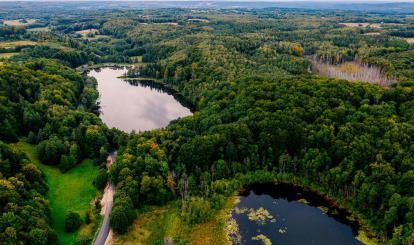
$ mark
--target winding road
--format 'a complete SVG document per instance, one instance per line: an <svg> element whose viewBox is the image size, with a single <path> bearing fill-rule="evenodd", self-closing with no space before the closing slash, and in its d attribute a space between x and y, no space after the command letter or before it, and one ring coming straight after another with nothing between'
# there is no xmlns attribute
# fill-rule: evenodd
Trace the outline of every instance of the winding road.
<svg viewBox="0 0 414 245"><path fill-rule="evenodd" d="M94 245L102 245L106 244L110 230L110 227L109 216L112 210L113 204L113 199L115 191L115 187L112 183L108 182L108 186L106 187L104 192L103 199L106 199L105 204L104 219L99 230L99 232L94 242ZM117 155L117 151L113 151L108 155L107 160L107 169L109 170L110 167L115 160Z"/></svg>

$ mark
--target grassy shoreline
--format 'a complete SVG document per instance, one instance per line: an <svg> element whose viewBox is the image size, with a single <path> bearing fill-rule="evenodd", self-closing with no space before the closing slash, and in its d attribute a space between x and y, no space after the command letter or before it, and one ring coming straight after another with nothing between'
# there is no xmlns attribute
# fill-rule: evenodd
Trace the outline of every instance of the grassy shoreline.
<svg viewBox="0 0 414 245"><path fill-rule="evenodd" d="M138 210L138 217L125 235L118 236L115 244L162 244L165 238L171 238L177 244L192 244L196 245L211 244L223 245L230 244L227 240L225 226L228 215L234 204L237 199L236 194L228 199L223 208L216 213L213 218L204 223L194 225L190 225L182 221L180 214L181 210L179 205L179 201L174 201L162 206L148 206Z"/></svg>
<svg viewBox="0 0 414 245"><path fill-rule="evenodd" d="M211 219L204 223L194 225L190 225L180 219L180 211L179 201L174 201L162 206L156 206L144 207L138 211L139 215L130 228L127 233L118 237L116 244L153 244L162 243L164 238L172 238L175 244L230 244L227 238L227 233L231 226L228 222L228 218L232 209L238 198L237 192L229 196L223 207L217 211ZM262 181L260 178L253 178L257 183L265 182L286 183L306 189L316 193L327 200L327 204L335 206L342 209L346 209L350 214L350 218L355 219L359 224L358 234L355 238L364 244L372 245L378 243L377 237L369 227L364 218L359 215L352 209L348 207L345 202L336 199L316 186L305 182L300 178L288 176L281 176L277 175L269 176L271 179L264 178ZM250 184L247 177L245 178L241 177L239 184L246 186Z"/></svg>

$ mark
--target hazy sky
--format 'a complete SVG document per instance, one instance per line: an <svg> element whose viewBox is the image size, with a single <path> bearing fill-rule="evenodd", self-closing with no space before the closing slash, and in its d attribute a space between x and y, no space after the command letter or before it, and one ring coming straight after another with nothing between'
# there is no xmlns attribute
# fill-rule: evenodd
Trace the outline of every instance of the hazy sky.
<svg viewBox="0 0 414 245"><path fill-rule="evenodd" d="M235 1L242 2L240 1L247 2L272 2L276 3L281 2L327 2L354 3L375 2L397 2L401 3L406 2L414 2L414 0L18 0L21 1L47 1L54 2L52 1L61 2L86 1L98 1L96 2L103 1L107 2L128 1L180 1L207 2L205 1L230 2ZM10 1L15 2L17 1L15 0L0 0L0 2Z"/></svg>
<svg viewBox="0 0 414 245"><path fill-rule="evenodd" d="M401 3L408 2L413 4L414 0L16 0L0 0L0 2L37 2L35 1L44 2L83 2L87 1L94 2L154 2L159 1L184 2L188 1L189 2L268 2L277 3L300 2L316 2L337 3L351 4L354 3Z"/></svg>

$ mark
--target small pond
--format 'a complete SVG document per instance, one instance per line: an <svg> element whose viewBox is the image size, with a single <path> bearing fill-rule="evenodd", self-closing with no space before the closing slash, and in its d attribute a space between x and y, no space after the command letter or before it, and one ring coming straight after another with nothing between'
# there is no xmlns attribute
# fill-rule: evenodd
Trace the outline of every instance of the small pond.
<svg viewBox="0 0 414 245"><path fill-rule="evenodd" d="M252 185L242 191L239 197L240 201L232 210L232 221L237 223L239 234L238 239L233 239L234 244L306 244L310 245L333 244L337 245L362 244L355 238L358 230L358 222L348 219L349 214L346 210L336 207L336 205L320 196L315 192L291 185L285 184L270 184L258 184Z"/></svg>
<svg viewBox="0 0 414 245"><path fill-rule="evenodd" d="M100 107L100 117L105 124L110 128L115 127L125 132L150 130L167 126L172 120L192 114L190 110L182 104L171 94L159 88L152 87L147 84L142 84L138 82L130 83L118 77L125 75L126 69L112 68L107 67L99 69L92 70L87 74L97 79L98 84L97 89L100 95L99 99Z"/></svg>

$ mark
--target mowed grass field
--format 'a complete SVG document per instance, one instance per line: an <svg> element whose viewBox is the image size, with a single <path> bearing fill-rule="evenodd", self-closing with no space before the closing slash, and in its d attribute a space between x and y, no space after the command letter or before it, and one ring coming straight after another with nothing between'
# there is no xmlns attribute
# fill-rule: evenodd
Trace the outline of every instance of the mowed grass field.
<svg viewBox="0 0 414 245"><path fill-rule="evenodd" d="M84 220L86 212L91 206L91 202L95 197L97 192L95 188L92 184L93 179L98 173L98 168L94 166L92 160L85 160L72 169L65 173L61 173L59 169L55 167L42 164L39 160L34 146L24 142L20 142L16 144L20 149L26 153L30 160L40 168L46 176L47 183L49 188L48 197L52 211L52 225L58 234L60 244L64 245L75 244L76 238L79 232L73 233L66 233L64 230L65 215L68 210L79 212L79 213ZM89 226L83 225L80 230L81 233L84 230L91 230Z"/></svg>

